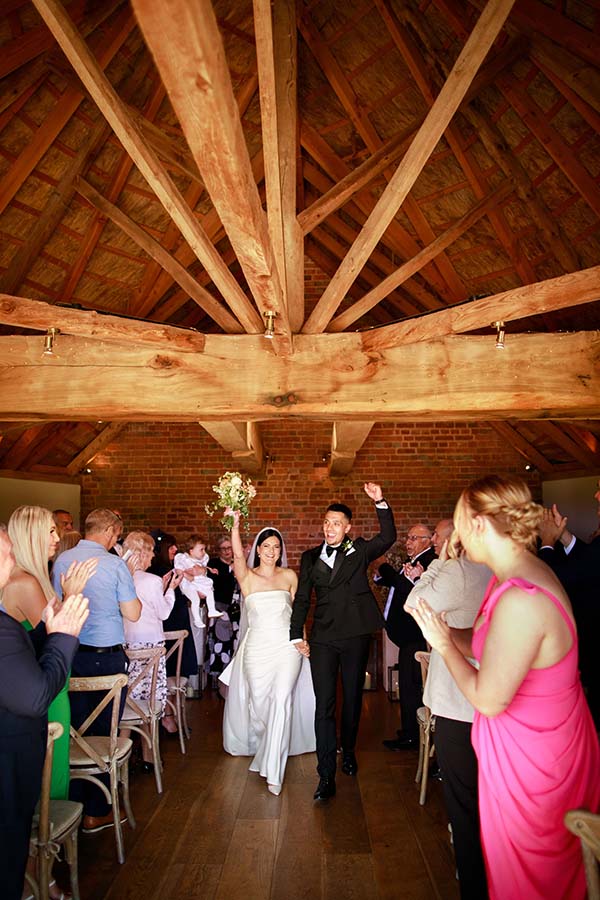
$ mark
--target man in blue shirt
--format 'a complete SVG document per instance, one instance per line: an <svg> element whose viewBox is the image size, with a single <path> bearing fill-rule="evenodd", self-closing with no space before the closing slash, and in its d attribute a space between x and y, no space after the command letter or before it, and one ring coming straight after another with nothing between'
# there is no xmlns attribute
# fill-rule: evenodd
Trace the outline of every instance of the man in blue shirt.
<svg viewBox="0 0 600 900"><path fill-rule="evenodd" d="M85 537L73 548L61 554L54 564L52 575L54 586L60 597L61 579L72 563L93 558L98 560L97 568L86 584L85 592L89 600L89 616L80 634L80 645L72 663L72 675L79 677L100 676L127 672L127 658L123 648L124 638L123 618L137 622L141 613L141 602L137 597L132 575L126 563L109 552L116 542L122 527L121 519L108 509L98 508L89 513L85 521ZM102 792L93 784L77 779L72 786L71 795L84 803L83 831L94 832L114 825L112 812ZM75 727L81 725L101 699L96 692L73 692L71 696L72 721ZM88 734L109 735L111 710L110 704L94 722ZM122 706L125 701L125 691L122 696Z"/></svg>

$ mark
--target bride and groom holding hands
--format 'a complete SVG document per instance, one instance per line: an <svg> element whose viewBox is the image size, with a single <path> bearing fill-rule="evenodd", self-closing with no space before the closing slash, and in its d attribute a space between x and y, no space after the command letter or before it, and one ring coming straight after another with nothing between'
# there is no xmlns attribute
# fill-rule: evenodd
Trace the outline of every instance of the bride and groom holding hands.
<svg viewBox="0 0 600 900"><path fill-rule="evenodd" d="M288 755L317 751L319 782L313 799L326 800L334 795L337 751L336 698L338 671L342 682L342 704L340 730L343 773L354 776L358 769L354 752L361 711L363 686L372 633L383 626L383 619L367 580L368 565L387 551L397 538L392 514L379 485L371 482L364 484L365 493L374 502L380 530L370 541L360 537L351 540L352 512L345 504L333 503L327 509L323 524L324 542L302 554L299 579L287 565L285 543L277 528L265 528L258 534L246 560L239 531L239 513L233 513L232 543L234 554L234 571L244 598L238 652L220 679L229 686L223 721L224 749L233 755L253 756L249 771L257 771L267 780L268 790L277 795L281 790ZM306 641L305 625L314 589L316 600L310 641Z"/></svg>

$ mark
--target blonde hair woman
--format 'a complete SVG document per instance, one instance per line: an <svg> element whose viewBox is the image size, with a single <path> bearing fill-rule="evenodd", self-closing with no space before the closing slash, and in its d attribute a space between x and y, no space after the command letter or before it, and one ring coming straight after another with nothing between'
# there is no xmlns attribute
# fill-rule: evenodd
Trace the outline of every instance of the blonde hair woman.
<svg viewBox="0 0 600 900"><path fill-rule="evenodd" d="M564 828L563 817L570 808L584 807L596 812L600 799L600 754L591 716L582 691L577 667L577 637L571 604L555 574L533 553L543 509L533 502L527 485L520 478L489 476L471 484L460 496L454 518L457 534L471 561L487 564L494 573L472 630L453 630L421 599L413 614L430 644L439 652L464 695L476 709L472 737L479 764L479 797L481 832L491 899L511 900L552 897L584 899L586 891L579 841ZM464 656L473 656L480 662L478 671Z"/></svg>
<svg viewBox="0 0 600 900"><path fill-rule="evenodd" d="M39 506L21 506L12 513L8 523L8 534L12 543L16 564L4 588L0 593L0 600L6 612L19 622L29 631L40 623L43 611L49 601L55 600L55 609L58 602L48 574L48 561L54 557L59 541L55 522L50 511ZM50 796L54 799L67 799L69 787L69 743L70 709L67 678L66 684L49 707L48 716L49 721L58 721L63 725L64 735L55 742ZM61 580L63 596L81 593L88 579L96 570L96 560L92 559L80 564L73 564ZM61 895L53 884L52 897Z"/></svg>

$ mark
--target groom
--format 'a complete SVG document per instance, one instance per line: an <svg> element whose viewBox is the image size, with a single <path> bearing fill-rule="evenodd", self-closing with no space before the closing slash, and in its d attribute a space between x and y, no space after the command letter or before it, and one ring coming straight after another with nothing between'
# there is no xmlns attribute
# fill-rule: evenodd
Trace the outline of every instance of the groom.
<svg viewBox="0 0 600 900"><path fill-rule="evenodd" d="M353 541L348 535L352 526L352 511L342 503L333 503L327 509L323 525L324 543L302 554L298 588L294 600L289 636L302 654L308 655L308 644L303 638L303 627L309 610L312 588L316 594L316 604L310 642L310 661L316 700L315 725L319 780L314 800L326 800L336 793L335 778L337 745L336 734L336 694L338 670L341 670L343 697L341 721L342 769L346 775L355 775L358 767L354 751L362 704L362 694L372 632L382 627L383 620L368 583L367 572L368 565L387 551L396 539L396 530L392 513L378 484L366 483L363 490L375 503L380 529L379 533L368 541L360 537Z"/></svg>

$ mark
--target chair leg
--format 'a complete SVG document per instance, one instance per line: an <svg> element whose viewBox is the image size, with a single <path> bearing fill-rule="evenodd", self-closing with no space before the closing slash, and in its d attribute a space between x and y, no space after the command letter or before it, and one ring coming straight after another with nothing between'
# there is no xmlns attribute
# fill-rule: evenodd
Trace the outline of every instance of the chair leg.
<svg viewBox="0 0 600 900"><path fill-rule="evenodd" d="M429 728L427 728L424 735L423 758L423 768L421 782L421 787L419 801L420 805L424 805L426 798L427 784L429 767L430 733Z"/></svg>
<svg viewBox="0 0 600 900"><path fill-rule="evenodd" d="M121 822L118 787L119 779L119 768L117 762L115 761L110 773L110 781L112 805L117 853L118 863L123 864L125 860L123 834Z"/></svg>
<svg viewBox="0 0 600 900"><path fill-rule="evenodd" d="M191 737L191 731L188 724L187 713L187 702L186 695L184 692L182 695L182 716L184 728L184 734L188 741Z"/></svg>
<svg viewBox="0 0 600 900"><path fill-rule="evenodd" d="M162 764L160 754L158 727L158 719L154 716L151 721L151 742L154 771L157 793L161 794L163 790L162 783Z"/></svg>
<svg viewBox="0 0 600 900"><path fill-rule="evenodd" d="M78 873L78 830L74 829L64 844L65 848L65 856L69 866L71 893L74 900L80 900Z"/></svg>
<svg viewBox="0 0 600 900"><path fill-rule="evenodd" d="M51 874L53 857L44 851L44 847L40 847L38 855L38 887L40 900L49 900L49 885L51 878Z"/></svg>
<svg viewBox="0 0 600 900"><path fill-rule="evenodd" d="M183 718L182 703L182 693L180 690L176 690L175 701L176 715L176 719L178 727L180 747L182 755L186 753Z"/></svg>
<svg viewBox="0 0 600 900"><path fill-rule="evenodd" d="M423 769L424 759L424 732L423 727L419 724L419 754L417 771L415 777L415 783L420 783Z"/></svg>
<svg viewBox="0 0 600 900"><path fill-rule="evenodd" d="M119 768L119 779L123 787L123 804L129 825L132 829L136 829L136 822L133 813L130 801L129 786L129 757L127 757L121 764Z"/></svg>

